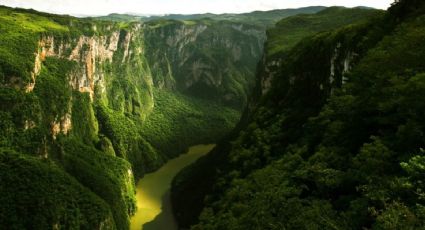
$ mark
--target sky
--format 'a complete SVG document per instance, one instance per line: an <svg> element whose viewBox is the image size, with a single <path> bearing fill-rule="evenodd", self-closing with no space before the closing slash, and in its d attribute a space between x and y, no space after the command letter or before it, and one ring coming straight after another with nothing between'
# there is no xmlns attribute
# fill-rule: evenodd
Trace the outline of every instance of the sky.
<svg viewBox="0 0 425 230"><path fill-rule="evenodd" d="M269 10L276 9L295 8L309 6L335 6L333 5L350 7L359 6L365 6L382 9L387 9L394 0L0 0L0 5L4 5L13 7L30 8L40 11L61 14L68 14L76 16L89 15L106 15L110 13L126 13L152 15L158 15L175 13L178 14L211 13L238 13L249 12L257 10Z"/></svg>

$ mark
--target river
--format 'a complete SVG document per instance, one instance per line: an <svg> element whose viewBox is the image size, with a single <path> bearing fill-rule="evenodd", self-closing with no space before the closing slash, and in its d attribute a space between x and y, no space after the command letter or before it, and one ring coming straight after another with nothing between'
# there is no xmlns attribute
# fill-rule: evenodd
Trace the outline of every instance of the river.
<svg viewBox="0 0 425 230"><path fill-rule="evenodd" d="M138 208L136 214L131 219L130 230L177 230L177 224L174 218L172 211L169 190L170 192L171 182L175 175L185 167L189 165L210 151L215 145L211 144L209 145L198 145L190 147L187 153L183 154L176 158L169 161L158 170L152 173L146 174L142 179L138 181L136 190L137 206Z"/></svg>

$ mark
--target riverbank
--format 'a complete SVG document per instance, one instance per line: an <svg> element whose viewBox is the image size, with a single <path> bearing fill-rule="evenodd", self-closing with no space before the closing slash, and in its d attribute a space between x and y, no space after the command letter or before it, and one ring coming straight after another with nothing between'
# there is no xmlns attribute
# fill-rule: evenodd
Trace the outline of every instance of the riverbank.
<svg viewBox="0 0 425 230"><path fill-rule="evenodd" d="M208 145L198 145L190 147L187 153L183 154L176 158L169 161L159 169L157 171L147 174L137 183L136 196L138 209L135 215L131 219L130 230L148 230L163 229L172 230L177 229L177 224L173 216L169 193L171 185L171 182L175 175L185 167L194 162L202 156L206 154L214 148L215 144L210 144Z"/></svg>

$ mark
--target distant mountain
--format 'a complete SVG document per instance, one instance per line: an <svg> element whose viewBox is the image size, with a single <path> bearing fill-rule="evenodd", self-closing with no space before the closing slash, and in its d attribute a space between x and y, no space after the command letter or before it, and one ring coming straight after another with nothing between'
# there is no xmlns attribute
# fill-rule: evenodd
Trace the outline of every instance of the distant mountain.
<svg viewBox="0 0 425 230"><path fill-rule="evenodd" d="M140 21L145 20L150 17L148 16L141 16L130 14L120 14L114 13L106 16L92 17L88 17L90 18L99 19L97 20L114 21L116 22L123 21L129 22L134 21Z"/></svg>
<svg viewBox="0 0 425 230"><path fill-rule="evenodd" d="M316 13L326 8L327 7L321 6L310 6L312 7L307 7L292 9L281 9L266 11L254 11L249 13L235 14L214 14L210 13L200 14L191 14L187 15L181 14L172 14L160 16L145 16L141 15L121 14L111 14L107 16L95 17L95 19L115 21L149 21L161 19L184 20L195 20L199 19L208 18L215 20L227 20L237 22L242 22L251 24L255 25L270 26L282 19L288 17L299 14L311 14Z"/></svg>
<svg viewBox="0 0 425 230"><path fill-rule="evenodd" d="M336 28L340 26L345 25L353 21L353 19L364 20L368 20L370 16L377 14L372 8L358 7L354 8L336 7L329 7L315 14L301 14L286 18L280 21L272 28L268 32L269 36L267 44L268 55L272 55L278 52L286 51L294 46L302 38L315 33L329 30L329 28Z"/></svg>

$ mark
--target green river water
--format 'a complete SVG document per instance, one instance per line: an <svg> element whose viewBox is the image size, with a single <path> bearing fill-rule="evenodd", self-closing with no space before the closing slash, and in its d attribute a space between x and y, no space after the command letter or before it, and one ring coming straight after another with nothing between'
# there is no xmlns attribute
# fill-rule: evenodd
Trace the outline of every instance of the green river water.
<svg viewBox="0 0 425 230"><path fill-rule="evenodd" d="M136 214L131 219L131 223L130 230L177 230L177 225L172 212L169 191L170 191L171 181L178 172L195 161L202 156L209 152L215 145L211 144L209 145L198 145L190 147L187 153L183 154L176 158L169 161L157 171L145 175L137 184L136 195L138 208Z"/></svg>

